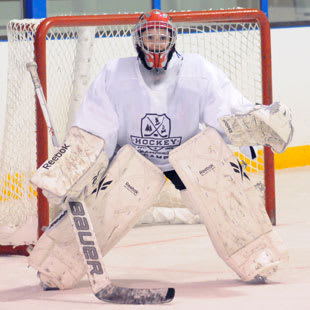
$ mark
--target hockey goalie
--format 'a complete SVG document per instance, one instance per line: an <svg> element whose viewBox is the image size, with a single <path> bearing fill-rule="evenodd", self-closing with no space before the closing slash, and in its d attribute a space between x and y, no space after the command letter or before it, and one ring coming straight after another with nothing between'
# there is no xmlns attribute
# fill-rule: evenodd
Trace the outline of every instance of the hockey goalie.
<svg viewBox="0 0 310 310"><path fill-rule="evenodd" d="M264 207L261 190L252 182L251 176L242 171L242 167L227 144L232 144L244 149L257 145L268 145L276 152L283 152L292 138L291 113L286 107L278 103L268 106L254 105L243 96L220 70L199 55L178 53L175 48L177 33L169 15L158 10L142 14L132 32L133 42L139 56L112 60L107 63L88 91L62 147L38 169L30 181L42 189L52 205L64 207L68 199L82 198L90 214L102 254L106 254L139 220L150 207L168 178L180 192L186 206L194 213L199 215L220 258L244 281L261 280L270 277L277 269L279 264L288 258L286 247L273 229ZM85 273L85 266L65 208L43 234L30 254L28 262L37 271L44 289L68 289L74 287ZM205 124L205 129L201 130L201 124Z"/></svg>

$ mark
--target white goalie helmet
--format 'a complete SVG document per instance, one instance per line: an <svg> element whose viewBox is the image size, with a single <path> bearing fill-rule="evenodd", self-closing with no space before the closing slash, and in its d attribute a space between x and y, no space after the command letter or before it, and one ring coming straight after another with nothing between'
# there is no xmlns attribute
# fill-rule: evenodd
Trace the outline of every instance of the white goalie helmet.
<svg viewBox="0 0 310 310"><path fill-rule="evenodd" d="M148 70L157 69L166 69L169 62L175 50L176 34L176 29L171 21L171 17L166 13L155 9L141 15L138 22L132 30L132 34L133 42L138 52L138 56L143 64Z"/></svg>

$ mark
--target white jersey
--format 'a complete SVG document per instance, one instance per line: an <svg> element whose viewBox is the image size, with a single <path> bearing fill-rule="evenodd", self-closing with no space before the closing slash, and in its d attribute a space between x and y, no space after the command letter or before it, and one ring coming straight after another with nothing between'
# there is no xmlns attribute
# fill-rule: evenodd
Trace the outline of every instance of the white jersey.
<svg viewBox="0 0 310 310"><path fill-rule="evenodd" d="M145 69L135 57L117 59L107 63L88 91L75 119L74 125L105 139L107 155L111 158L117 149L126 144L130 144L140 153L165 172L173 169L168 160L169 152L195 135L199 132L201 123L214 127L225 138L223 130L217 120L221 116L238 113L246 113L254 107L232 84L228 78L217 68L200 56L195 54L185 54L181 57L175 54L170 62L166 71L158 73Z"/></svg>

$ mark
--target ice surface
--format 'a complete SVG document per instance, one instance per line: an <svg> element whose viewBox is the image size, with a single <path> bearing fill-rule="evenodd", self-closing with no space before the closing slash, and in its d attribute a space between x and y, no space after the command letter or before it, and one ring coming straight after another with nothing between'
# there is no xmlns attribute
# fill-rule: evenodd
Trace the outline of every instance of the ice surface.
<svg viewBox="0 0 310 310"><path fill-rule="evenodd" d="M63 310L94 309L152 309L203 310L261 310L265 309L280 310L310 310L310 167L280 170L276 172L277 210L277 225L275 229L286 241L290 254L290 261L285 265L281 266L277 274L264 285L243 283L218 257L213 248L203 225L171 225L134 228L105 258L105 264L112 280L116 285L132 287L176 287L176 297L171 304L155 306L112 305L98 301L89 288L87 278L83 279L75 289L63 291L42 291L38 284L35 270L27 268L25 256L0 256L0 309Z"/></svg>

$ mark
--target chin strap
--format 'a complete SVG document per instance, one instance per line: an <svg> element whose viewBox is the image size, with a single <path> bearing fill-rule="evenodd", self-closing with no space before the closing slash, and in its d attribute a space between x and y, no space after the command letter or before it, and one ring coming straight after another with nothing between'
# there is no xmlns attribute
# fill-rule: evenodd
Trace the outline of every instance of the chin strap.
<svg viewBox="0 0 310 310"><path fill-rule="evenodd" d="M137 45L136 48L138 55L138 59L140 59L144 67L148 70L158 69L160 68L153 68L149 67L145 59L145 55L141 47ZM166 70L168 66L168 64L172 57L174 52L176 52L179 58L180 54L175 50L175 46L173 46L169 52L167 56L167 60L166 64L162 69Z"/></svg>

